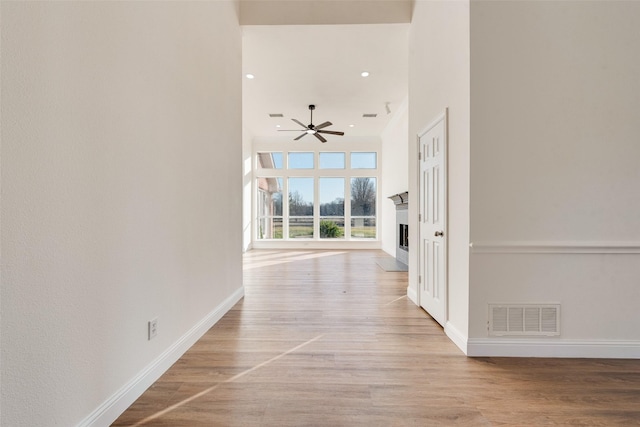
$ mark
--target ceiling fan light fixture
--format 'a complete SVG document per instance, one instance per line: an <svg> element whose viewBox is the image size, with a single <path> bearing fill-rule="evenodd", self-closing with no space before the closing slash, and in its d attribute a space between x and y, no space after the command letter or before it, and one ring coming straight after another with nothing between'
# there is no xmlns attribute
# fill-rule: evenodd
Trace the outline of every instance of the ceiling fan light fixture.
<svg viewBox="0 0 640 427"><path fill-rule="evenodd" d="M305 132L308 134L315 134L317 131L314 129L309 129Z"/></svg>

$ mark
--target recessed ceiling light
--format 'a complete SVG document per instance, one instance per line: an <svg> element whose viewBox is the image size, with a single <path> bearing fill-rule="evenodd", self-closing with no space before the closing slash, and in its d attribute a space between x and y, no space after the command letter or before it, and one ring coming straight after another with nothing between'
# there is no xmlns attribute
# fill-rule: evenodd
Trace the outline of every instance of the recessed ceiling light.
<svg viewBox="0 0 640 427"><path fill-rule="evenodd" d="M276 124L276 128L280 128L282 126L278 124L277 126Z"/></svg>
<svg viewBox="0 0 640 427"><path fill-rule="evenodd" d="M349 127L353 128L355 125L354 124L350 124Z"/></svg>
<svg viewBox="0 0 640 427"><path fill-rule="evenodd" d="M371 74L369 72L365 71L364 70L361 74L362 77L367 77Z"/></svg>
<svg viewBox="0 0 640 427"><path fill-rule="evenodd" d="M245 75L247 79L254 79L255 77L255 75L249 73Z"/></svg>

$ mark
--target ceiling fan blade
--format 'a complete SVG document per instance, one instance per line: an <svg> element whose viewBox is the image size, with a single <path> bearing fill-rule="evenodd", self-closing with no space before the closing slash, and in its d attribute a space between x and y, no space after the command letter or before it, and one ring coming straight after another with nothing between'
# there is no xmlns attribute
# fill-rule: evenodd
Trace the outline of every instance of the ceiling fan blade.
<svg viewBox="0 0 640 427"><path fill-rule="evenodd" d="M304 133L299 136L295 138L294 139L294 140L298 140L305 136L306 135L308 134L306 132Z"/></svg>
<svg viewBox="0 0 640 427"><path fill-rule="evenodd" d="M328 121L314 127L316 128L314 129L318 130L332 125L332 123Z"/></svg>
<svg viewBox="0 0 640 427"><path fill-rule="evenodd" d="M291 118L293 119L291 120L298 124L304 128L306 128L308 127L296 119Z"/></svg>
<svg viewBox="0 0 640 427"><path fill-rule="evenodd" d="M343 136L344 134L344 132L336 131L323 130L319 130L316 132L321 133L335 135Z"/></svg>
<svg viewBox="0 0 640 427"><path fill-rule="evenodd" d="M320 135L316 132L315 134L314 132L314 136L317 138L323 143L327 142L327 140Z"/></svg>

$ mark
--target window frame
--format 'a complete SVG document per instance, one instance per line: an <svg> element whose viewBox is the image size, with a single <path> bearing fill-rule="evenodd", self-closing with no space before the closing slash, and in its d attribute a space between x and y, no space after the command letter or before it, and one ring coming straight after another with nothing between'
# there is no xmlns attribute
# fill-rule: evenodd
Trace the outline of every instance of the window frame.
<svg viewBox="0 0 640 427"><path fill-rule="evenodd" d="M297 145L292 146L291 141L286 142L254 143L252 152L253 160L257 159L258 153L267 152L281 152L285 161L281 169L253 169L252 185L254 188L252 200L252 239L254 243L335 242L343 243L354 242L367 242L379 244L381 240L380 230L381 218L381 167L380 144L371 142L351 144L347 146L343 143L336 142L334 146L330 141L325 144L317 144L313 147ZM274 239L261 239L258 234L259 219L257 215L257 180L264 177L282 178L283 186L282 238ZM351 225L352 221L351 210L351 178L376 178L376 188L375 217L375 238L359 237L352 237ZM288 199L289 193L289 178L302 178L305 177L313 178L313 228L313 238L291 238L289 227L290 220ZM344 221L343 236L336 238L320 238L320 221L325 218L320 215L320 178L344 178L344 216L339 218ZM376 169L351 169L351 152L371 152L376 154ZM299 153L306 152L313 153L314 169L289 169L289 152ZM320 153L344 153L345 168L320 168Z"/></svg>

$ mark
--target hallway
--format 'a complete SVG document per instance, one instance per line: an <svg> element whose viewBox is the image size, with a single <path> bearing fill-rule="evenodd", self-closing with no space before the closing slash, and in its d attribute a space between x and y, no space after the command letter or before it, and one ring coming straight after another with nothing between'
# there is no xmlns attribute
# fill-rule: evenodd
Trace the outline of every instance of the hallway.
<svg viewBox="0 0 640 427"><path fill-rule="evenodd" d="M387 255L380 251L316 251L254 250L244 255L245 297L117 420L113 426L316 426L559 425L640 425L640 360L515 359L467 358L444 334L440 326L406 298L407 272L384 272L374 260Z"/></svg>

